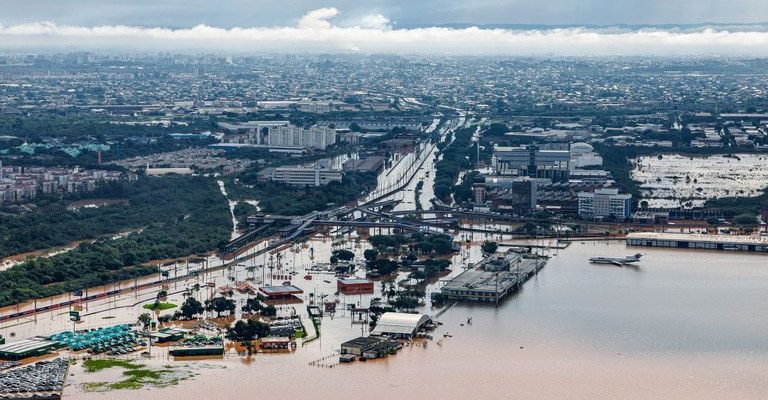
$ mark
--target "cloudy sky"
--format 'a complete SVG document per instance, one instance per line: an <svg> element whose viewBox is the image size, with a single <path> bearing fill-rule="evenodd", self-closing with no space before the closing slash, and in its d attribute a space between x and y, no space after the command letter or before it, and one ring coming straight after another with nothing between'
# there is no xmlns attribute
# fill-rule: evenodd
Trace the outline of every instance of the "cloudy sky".
<svg viewBox="0 0 768 400"><path fill-rule="evenodd" d="M0 49L45 49L179 50L215 50L239 52L281 51L286 52L353 52L376 53L497 54L768 54L768 0L328 0L2 0L0 15ZM658 25L650 27L624 27L620 25ZM690 24L715 24L710 27Z"/></svg>

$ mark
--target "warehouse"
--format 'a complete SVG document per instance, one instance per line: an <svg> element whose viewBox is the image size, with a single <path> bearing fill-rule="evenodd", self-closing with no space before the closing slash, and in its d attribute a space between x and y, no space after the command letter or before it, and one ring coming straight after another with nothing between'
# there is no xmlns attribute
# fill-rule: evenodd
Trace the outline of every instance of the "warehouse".
<svg viewBox="0 0 768 400"><path fill-rule="evenodd" d="M387 336L398 338L404 338L408 339L412 338L431 321L430 316L423 314L414 314L391 312L387 312L382 314L370 335Z"/></svg>
<svg viewBox="0 0 768 400"><path fill-rule="evenodd" d="M0 358L11 360L16 360L43 355L47 353L57 345L53 342L42 338L32 337L34 338L25 339L0 346Z"/></svg>
<svg viewBox="0 0 768 400"><path fill-rule="evenodd" d="M756 236L718 235L694 234L670 233L644 232L635 232L627 235L626 240L627 245L632 246L659 247L689 249L700 249L730 251L742 251L751 252L768 253L768 237Z"/></svg>
<svg viewBox="0 0 768 400"><path fill-rule="evenodd" d="M374 292L374 283L368 279L360 278L351 278L347 279L339 279L337 282L337 290L341 293L347 295L366 294L370 294Z"/></svg>

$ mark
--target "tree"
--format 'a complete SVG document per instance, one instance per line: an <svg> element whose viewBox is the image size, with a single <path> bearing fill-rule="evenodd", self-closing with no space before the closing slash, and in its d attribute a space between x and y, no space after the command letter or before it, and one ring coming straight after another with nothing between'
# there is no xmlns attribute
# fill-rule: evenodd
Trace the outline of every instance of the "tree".
<svg viewBox="0 0 768 400"><path fill-rule="evenodd" d="M496 252L498 248L498 244L496 242L486 241L481 245L481 250L484 255L488 255L492 254Z"/></svg>
<svg viewBox="0 0 768 400"><path fill-rule="evenodd" d="M756 217L754 214L744 213L745 214L740 214L734 217L733 221L735 224L742 225L752 225L757 224Z"/></svg>
<svg viewBox="0 0 768 400"><path fill-rule="evenodd" d="M267 305L262 308L260 313L264 316L269 317L273 317L277 315L277 310L275 306L273 305Z"/></svg>
<svg viewBox="0 0 768 400"><path fill-rule="evenodd" d="M248 319L247 321L240 320L235 323L234 327L228 328L227 336L232 340L241 341L249 341L258 338L264 337L269 335L270 331L269 325L263 322Z"/></svg>
<svg viewBox="0 0 768 400"><path fill-rule="evenodd" d="M418 243L418 248L422 253L427 254L431 253L433 249L433 243L428 240L423 240Z"/></svg>
<svg viewBox="0 0 768 400"><path fill-rule="evenodd" d="M440 254L447 254L451 252L451 244L450 240L442 237L438 237L432 241L432 245L435 253Z"/></svg>
<svg viewBox="0 0 768 400"><path fill-rule="evenodd" d="M372 249L368 249L364 251L364 256L365 260L370 261L376 260L379 254L378 250Z"/></svg>
<svg viewBox="0 0 768 400"><path fill-rule="evenodd" d="M221 317L221 313L225 312L232 313L236 310L236 304L232 299L228 299L223 297L216 297L212 299L205 302L207 312L208 311L214 311L217 313L217 317Z"/></svg>
<svg viewBox="0 0 768 400"><path fill-rule="evenodd" d="M142 324L144 329L148 328L151 322L152 318L150 314L148 313L143 313L138 317L138 321Z"/></svg>
<svg viewBox="0 0 768 400"><path fill-rule="evenodd" d="M251 298L247 299L246 304L242 307L242 311L246 313L253 313L261 311L264 307L258 299L254 298Z"/></svg>
<svg viewBox="0 0 768 400"><path fill-rule="evenodd" d="M203 313L205 310L202 304L198 300L193 297L188 297L182 305L180 310L183 317L187 319L191 319Z"/></svg>
<svg viewBox="0 0 768 400"><path fill-rule="evenodd" d="M355 255L353 252L345 249L342 249L338 250L334 250L332 254L333 256L337 257L338 260L346 261L350 261L354 259Z"/></svg>

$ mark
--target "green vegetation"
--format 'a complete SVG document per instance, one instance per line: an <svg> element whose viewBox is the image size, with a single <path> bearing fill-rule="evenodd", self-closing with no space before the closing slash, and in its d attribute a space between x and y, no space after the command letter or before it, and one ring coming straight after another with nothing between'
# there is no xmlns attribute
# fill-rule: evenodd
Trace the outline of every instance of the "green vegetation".
<svg viewBox="0 0 768 400"><path fill-rule="evenodd" d="M459 129L455 133L455 140L442 150L442 159L436 163L436 168L434 188L435 196L444 202L449 203L454 189L455 182L461 170L469 169L473 164L471 161L469 148L472 136L476 129L475 127L468 127Z"/></svg>
<svg viewBox="0 0 768 400"><path fill-rule="evenodd" d="M169 310L168 309L176 308L178 306L177 305L170 303L150 303L148 304L144 304L142 308L155 311Z"/></svg>
<svg viewBox="0 0 768 400"><path fill-rule="evenodd" d="M223 297L216 297L205 301L205 309L208 311L213 311L217 313L217 317L221 317L221 314L225 312L229 314L234 314L236 307L234 300Z"/></svg>
<svg viewBox="0 0 768 400"><path fill-rule="evenodd" d="M421 180L416 184L414 192L414 200L415 210L417 211L421 211L423 207L422 206L420 201L420 197L423 189L424 182L425 181Z"/></svg>
<svg viewBox="0 0 768 400"><path fill-rule="evenodd" d="M733 217L745 214L753 215L751 224L756 223L754 215L759 213L761 209L768 209L768 187L766 187L761 195L753 197L726 197L715 199L710 199L704 204L704 208L720 210L726 217Z"/></svg>
<svg viewBox="0 0 768 400"><path fill-rule="evenodd" d="M184 302L181 307L180 312L181 316L187 319L191 319L195 317L204 313L205 309L202 304L198 300L193 297L188 297Z"/></svg>
<svg viewBox="0 0 768 400"><path fill-rule="evenodd" d="M369 241L376 251L383 253L397 254L404 248L411 252L417 251L426 255L445 255L451 253L452 249L452 238L446 235L414 233L407 236L401 235L376 235L369 237Z"/></svg>
<svg viewBox="0 0 768 400"><path fill-rule="evenodd" d="M243 202L241 201L236 204L233 211L239 228L244 228L247 224L247 217L256 213L257 213L258 209L257 207L249 203Z"/></svg>
<svg viewBox="0 0 768 400"><path fill-rule="evenodd" d="M438 255L446 255L452 253L452 241L450 237L443 235L427 235L420 233L415 233L408 236L398 235L375 235L370 237L369 241L374 248L364 251L367 271L380 275L388 275L396 271L400 267L401 263L385 258L378 258L380 254L394 255L403 253L407 254L403 257L402 266L409 266L419 258L415 255L419 253L427 256ZM425 266L425 271L420 275L412 276L417 279L425 279L433 276L447 268L451 264L446 260L439 260L429 259L421 263Z"/></svg>
<svg viewBox="0 0 768 400"><path fill-rule="evenodd" d="M259 182L255 173L244 174L240 179L243 184L234 184L231 180L227 187L228 192L233 198L240 199L246 198L258 200L260 208L266 213L285 215L303 215L310 212L327 209L331 205L342 205L358 198L363 193L369 191L376 186L377 175L373 173L346 173L341 182L332 182L326 185L317 187L297 187L275 182Z"/></svg>
<svg viewBox="0 0 768 400"><path fill-rule="evenodd" d="M187 373L186 377L181 376L178 369L171 367L165 367L161 369L151 369L143 365L124 360L108 359L91 359L84 361L83 366L86 372L93 373L107 369L114 368L120 368L124 369L123 375L125 379L115 382L97 382L84 384L83 388L87 391L130 390L139 389L146 386L159 387L165 387L177 384L180 380L191 377L192 373Z"/></svg>
<svg viewBox="0 0 768 400"><path fill-rule="evenodd" d="M264 316L272 317L277 314L277 310L275 306L271 305L265 305L255 298L248 298L245 304L242 308L243 313L259 313Z"/></svg>
<svg viewBox="0 0 768 400"><path fill-rule="evenodd" d="M137 369L142 368L142 365L131 362L131 361L115 359L88 359L83 362L83 367L86 372L93 373L98 372L105 369L114 368L133 369Z"/></svg>
<svg viewBox="0 0 768 400"><path fill-rule="evenodd" d="M482 244L481 249L482 253L488 255L492 254L496 252L498 248L498 244L495 242L487 241Z"/></svg>
<svg viewBox="0 0 768 400"><path fill-rule="evenodd" d="M354 252L344 249L340 249L338 250L333 250L332 254L330 258L330 262L335 264L339 261L346 261L348 262L353 260L355 256Z"/></svg>
<svg viewBox="0 0 768 400"><path fill-rule="evenodd" d="M453 188L453 198L458 203L466 203L474 201L473 185L476 183L482 183L486 180L478 171L470 171L464 175L461 182Z"/></svg>
<svg viewBox="0 0 768 400"><path fill-rule="evenodd" d="M92 243L82 243L75 249L52 257L30 259L5 271L0 271L0 306L15 304L34 298L46 297L150 274L157 272L157 268L141 264L153 260L182 257L192 254L204 253L221 247L228 241L230 232L229 210L224 197L213 180L200 177L168 177L159 179L145 179L134 185L121 185L132 204L146 205L135 208L129 205L125 214L117 214L116 219L105 223L120 226L132 225L138 221L144 225L142 230L118 239L99 239ZM137 214L137 210L150 210L153 218Z"/></svg>
<svg viewBox="0 0 768 400"><path fill-rule="evenodd" d="M113 204L95 208L82 207L77 210L65 209L69 202L63 201L49 204L41 210L18 215L0 214L0 257L53 247L70 245L73 241L96 239L107 235L144 227L156 223L174 223L176 219L196 211L201 212L211 204L212 200L223 199L222 195L217 195L218 189L212 181L202 178L167 176L169 177L140 179L136 182L112 182L102 185L93 192L81 194L70 199L93 199L109 201ZM206 196L212 197L207 201Z"/></svg>
<svg viewBox="0 0 768 400"><path fill-rule="evenodd" d="M269 335L270 329L269 325L263 322L250 319L246 320L238 320L233 327L228 328L227 337L232 340L239 341L249 341L258 338L264 337Z"/></svg>

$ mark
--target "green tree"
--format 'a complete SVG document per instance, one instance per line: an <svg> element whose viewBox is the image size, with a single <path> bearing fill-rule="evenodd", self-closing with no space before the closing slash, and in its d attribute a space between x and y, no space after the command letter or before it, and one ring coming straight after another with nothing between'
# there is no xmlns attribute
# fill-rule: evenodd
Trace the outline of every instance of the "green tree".
<svg viewBox="0 0 768 400"><path fill-rule="evenodd" d="M205 310L202 304L198 300L193 297L188 297L181 306L180 311L182 316L187 319L191 319L203 313Z"/></svg>
<svg viewBox="0 0 768 400"><path fill-rule="evenodd" d="M143 313L138 317L138 321L142 324L144 329L148 328L151 322L152 318L150 314L148 313Z"/></svg>
<svg viewBox="0 0 768 400"><path fill-rule="evenodd" d="M488 255L492 254L496 252L498 248L498 244L495 242L490 241L486 241L481 245L481 250L483 254Z"/></svg>
<svg viewBox="0 0 768 400"><path fill-rule="evenodd" d="M368 249L364 251L364 256L365 260L370 261L376 260L379 254L378 250L372 249Z"/></svg>
<svg viewBox="0 0 768 400"><path fill-rule="evenodd" d="M232 299L228 299L223 297L216 297L205 301L205 307L207 311L214 311L217 313L217 317L220 317L223 312L233 313L236 308L236 304Z"/></svg>

